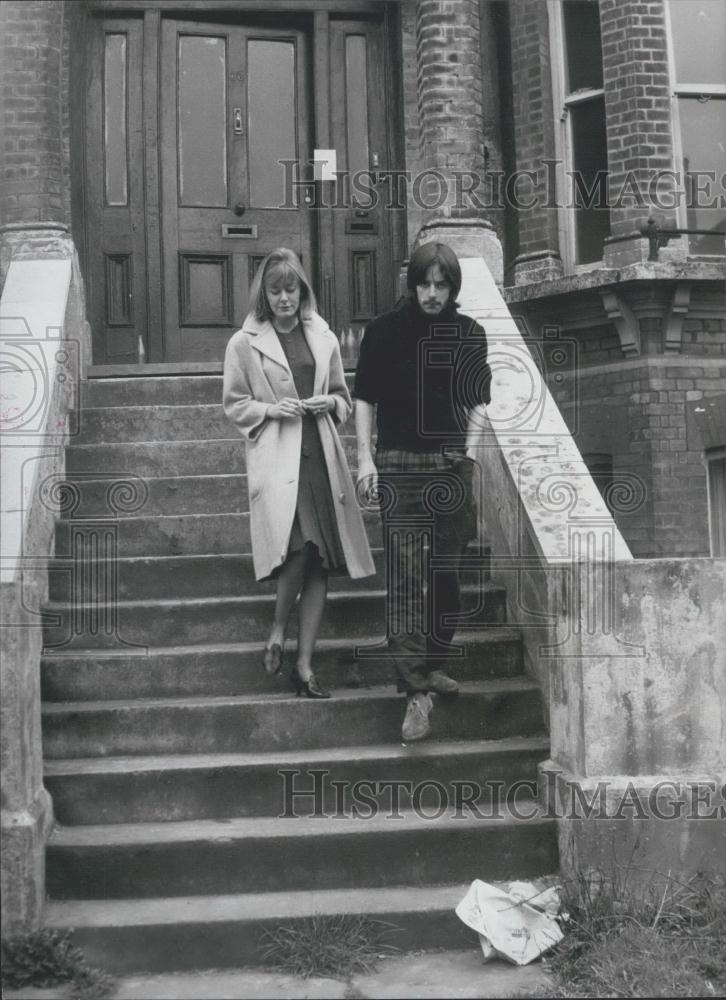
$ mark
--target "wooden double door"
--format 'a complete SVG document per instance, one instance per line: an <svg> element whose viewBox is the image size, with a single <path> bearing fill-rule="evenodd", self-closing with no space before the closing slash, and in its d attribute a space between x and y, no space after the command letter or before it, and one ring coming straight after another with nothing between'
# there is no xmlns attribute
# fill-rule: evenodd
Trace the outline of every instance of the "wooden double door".
<svg viewBox="0 0 726 1000"><path fill-rule="evenodd" d="M235 20L165 17L157 6L137 16L92 19L86 63L82 245L96 364L156 363L180 366L221 361L227 341L247 315L251 282L263 257L276 246L289 246L300 255L318 294L320 310L338 334L357 329L393 301L400 258L401 209L390 209L378 174L394 164L391 110L383 96L390 73L385 55L386 27L383 19L280 14ZM336 150L337 180L322 180L314 158L316 148Z"/></svg>

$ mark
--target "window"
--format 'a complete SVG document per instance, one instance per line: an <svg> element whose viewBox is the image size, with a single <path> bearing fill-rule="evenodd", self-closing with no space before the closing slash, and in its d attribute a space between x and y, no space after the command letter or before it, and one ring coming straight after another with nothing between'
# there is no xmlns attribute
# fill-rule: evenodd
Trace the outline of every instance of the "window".
<svg viewBox="0 0 726 1000"><path fill-rule="evenodd" d="M708 485L709 519L711 550L711 556L726 556L726 447L706 450L706 458Z"/></svg>
<svg viewBox="0 0 726 1000"><path fill-rule="evenodd" d="M685 195L680 224L688 228L709 230L724 229L726 210L723 204L722 178L726 172L726 20L726 4L721 0L669 0L667 7L670 16L671 38L671 71L673 84L674 126L678 168L682 172ZM689 236L689 249L692 254L710 255L726 253L723 233L716 235Z"/></svg>
<svg viewBox="0 0 726 1000"><path fill-rule="evenodd" d="M185 206L227 206L227 175L226 118L225 114L227 62L226 37L181 34L178 41L178 120L179 204Z"/></svg>
<svg viewBox="0 0 726 1000"><path fill-rule="evenodd" d="M105 43L103 87L105 184L105 201L107 206L126 206L128 202L128 155L127 130L127 34L105 33Z"/></svg>
<svg viewBox="0 0 726 1000"><path fill-rule="evenodd" d="M607 147L599 9L597 0L552 0L550 7L551 19L555 101L561 122L560 157L564 162L564 168L560 173L560 203L564 205L562 241L565 259L574 265L587 265L602 261L605 240L610 234L610 215L607 203Z"/></svg>
<svg viewBox="0 0 726 1000"><path fill-rule="evenodd" d="M248 44L248 149L250 206L257 208L278 208L285 203L285 174L283 162L297 159L296 115L295 46L293 42L269 39L249 39Z"/></svg>

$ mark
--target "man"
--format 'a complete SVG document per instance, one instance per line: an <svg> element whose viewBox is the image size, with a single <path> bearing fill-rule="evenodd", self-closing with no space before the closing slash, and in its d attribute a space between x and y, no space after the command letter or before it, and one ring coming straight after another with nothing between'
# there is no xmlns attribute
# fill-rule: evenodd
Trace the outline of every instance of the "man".
<svg viewBox="0 0 726 1000"><path fill-rule="evenodd" d="M393 311L378 317L367 326L362 340L354 388L359 484L379 500L382 515L387 586L386 609L387 653L398 671L398 689L408 697L402 732L404 742L422 739L430 734L431 691L444 695L456 695L459 685L442 669L451 650L455 617L460 609L460 560L477 529L472 490L472 461L465 456L468 416L473 407L490 401L490 375L485 334L473 319L459 313L456 300L461 286L461 270L455 253L443 243L425 243L413 253L407 269L407 296ZM377 429L375 460L370 446L375 414Z"/></svg>

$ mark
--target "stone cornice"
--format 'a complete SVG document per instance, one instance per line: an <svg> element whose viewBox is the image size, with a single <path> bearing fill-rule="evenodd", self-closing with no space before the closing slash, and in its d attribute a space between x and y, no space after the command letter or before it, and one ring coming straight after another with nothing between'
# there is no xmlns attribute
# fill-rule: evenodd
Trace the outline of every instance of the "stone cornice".
<svg viewBox="0 0 726 1000"><path fill-rule="evenodd" d="M726 279L726 262L716 261L701 261L665 262L640 262L621 268L600 268L544 281L505 287L502 292L506 302L511 305L519 303L534 302L561 296L572 296L586 291L595 290L608 286L647 282L673 282L688 281L720 283L723 288Z"/></svg>

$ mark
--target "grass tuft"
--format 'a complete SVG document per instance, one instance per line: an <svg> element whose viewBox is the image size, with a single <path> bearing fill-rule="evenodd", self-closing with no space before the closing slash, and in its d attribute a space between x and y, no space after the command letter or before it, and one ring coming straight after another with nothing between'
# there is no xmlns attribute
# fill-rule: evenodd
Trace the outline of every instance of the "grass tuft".
<svg viewBox="0 0 726 1000"><path fill-rule="evenodd" d="M79 948L72 944L72 932L48 929L41 930L3 939L1 947L2 959L2 987L7 988L68 986L66 996L71 1000L102 1000L115 992L116 980L104 971L88 964Z"/></svg>
<svg viewBox="0 0 726 1000"><path fill-rule="evenodd" d="M726 997L726 887L723 879L701 875L681 880L657 874L646 885L626 869L612 877L598 873L582 874L564 887L563 907L569 914L564 937L549 956L547 964L555 986L539 993L539 997L565 998L582 997Z"/></svg>
<svg viewBox="0 0 726 1000"><path fill-rule="evenodd" d="M356 974L364 974L376 971L379 959L399 951L384 939L397 928L393 925L361 916L343 914L339 915L315 915L304 920L265 931L260 946L260 951L265 964L273 966L282 972L303 977L325 977L349 979Z"/></svg>

